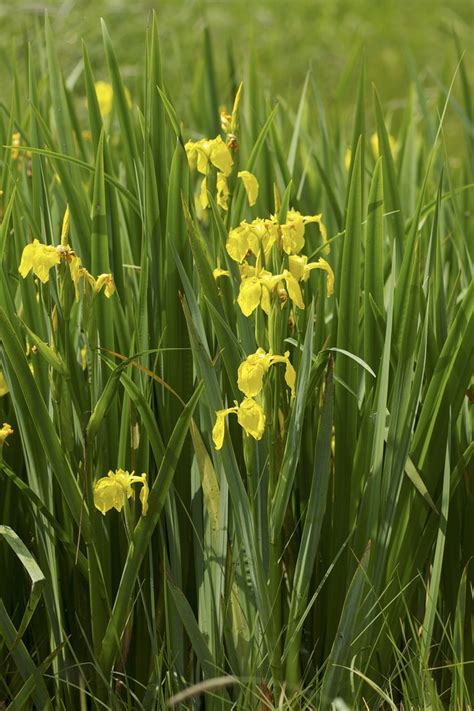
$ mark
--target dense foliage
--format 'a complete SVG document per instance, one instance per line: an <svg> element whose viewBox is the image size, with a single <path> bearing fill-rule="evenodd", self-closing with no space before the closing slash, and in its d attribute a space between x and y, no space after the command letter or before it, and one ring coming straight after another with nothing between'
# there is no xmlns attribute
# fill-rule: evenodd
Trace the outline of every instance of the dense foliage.
<svg viewBox="0 0 474 711"><path fill-rule="evenodd" d="M184 708L241 709L392 708L467 708L474 685L472 614L473 529L471 375L474 352L473 215L474 129L471 90L462 57L450 88L427 98L420 81L411 86L394 136L375 89L370 98L362 59L350 136L336 112L329 112L312 73L307 74L296 111L265 98L252 63L240 84L230 68L227 94L220 95L210 35L205 33L203 66L193 90L199 98L199 123L183 127L163 78L158 28L154 17L147 34L140 91L126 88L105 23L102 32L110 81L96 82L85 46L82 70L73 92L64 81L47 18L44 44L16 70L11 105L1 114L0 279L1 407L0 592L0 700L13 709L164 708L171 697ZM448 154L442 129L447 116L457 127L460 154Z"/></svg>

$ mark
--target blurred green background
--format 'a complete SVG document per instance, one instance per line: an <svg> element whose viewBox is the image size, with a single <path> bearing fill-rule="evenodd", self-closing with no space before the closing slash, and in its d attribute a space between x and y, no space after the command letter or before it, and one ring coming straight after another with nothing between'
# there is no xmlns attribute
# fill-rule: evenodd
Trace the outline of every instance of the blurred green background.
<svg viewBox="0 0 474 711"><path fill-rule="evenodd" d="M466 51L466 63L473 65L473 4L471 0L381 0L335 0L331 2L320 0L164 0L157 2L114 0L71 0L36 3L24 0L0 3L0 59L3 78L11 75L12 57L24 57L23 47L26 41L35 42L35 28L42 25L42 16L46 7L53 24L63 68L73 83L81 55L80 39L86 40L98 78L106 78L99 18L105 17L126 80L133 86L135 77L141 76L143 67L144 32L150 11L156 9L160 23L166 76L171 94L177 105L184 104L191 90L194 69L202 41L203 29L207 23L211 30L222 82L227 75L229 50L235 56L237 72L241 71L252 46L262 75L273 95L283 95L291 101L300 93L307 68L311 66L323 94L328 100L344 91L348 65L363 43L365 47L369 80L375 82L383 100L397 107L397 100L406 97L409 80L416 74L428 88L440 80L449 85L457 63L457 52L452 33L457 33L460 47ZM0 96L7 102L9 81L1 81Z"/></svg>

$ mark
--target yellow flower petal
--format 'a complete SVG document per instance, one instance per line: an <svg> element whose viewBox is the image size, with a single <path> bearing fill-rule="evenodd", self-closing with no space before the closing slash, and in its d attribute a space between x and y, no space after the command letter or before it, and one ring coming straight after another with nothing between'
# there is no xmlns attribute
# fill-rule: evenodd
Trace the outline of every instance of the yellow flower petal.
<svg viewBox="0 0 474 711"><path fill-rule="evenodd" d="M328 298L333 294L334 290L334 273L331 267L327 261L322 258L318 258L320 259L316 262L306 265L305 270L305 277L306 279L312 269L321 269L327 272L327 276L326 284L327 294Z"/></svg>
<svg viewBox="0 0 474 711"><path fill-rule="evenodd" d="M292 397L295 397L296 393L296 372L293 366L289 360L289 352L286 352L285 355L286 359L285 380L289 388L290 388Z"/></svg>
<svg viewBox="0 0 474 711"><path fill-rule="evenodd" d="M306 308L305 307L302 296L301 290L297 281L290 271L284 269L283 276L286 282L287 288L288 293L290 298L298 308L302 309Z"/></svg>
<svg viewBox="0 0 474 711"><path fill-rule="evenodd" d="M247 171L239 171L237 176L242 179L247 195L250 207L254 205L257 199L259 191L259 185L257 180L255 176L251 173Z"/></svg>
<svg viewBox="0 0 474 711"><path fill-rule="evenodd" d="M238 379L237 383L240 390L249 398L253 397L259 393L263 386L263 378L270 366L270 357L261 347L256 352L248 356L240 365L238 369Z"/></svg>
<svg viewBox="0 0 474 711"><path fill-rule="evenodd" d="M109 471L107 476L99 479L95 484L93 493L94 503L95 507L104 515L113 508L120 512L125 504L126 499L133 496L132 483L142 483L143 486L140 495L140 499L142 503L142 515L145 516L148 508L148 496L149 490L145 474L138 476L118 468L115 472Z"/></svg>
<svg viewBox="0 0 474 711"><path fill-rule="evenodd" d="M307 263L308 257L305 255L290 255L288 259L289 265L289 270L298 282L304 277L305 273L305 268Z"/></svg>
<svg viewBox="0 0 474 711"><path fill-rule="evenodd" d="M227 204L229 196L229 191L228 186L227 179L224 173L219 172L217 175L216 188L217 186L217 204L223 209L227 211Z"/></svg>
<svg viewBox="0 0 474 711"><path fill-rule="evenodd" d="M219 277L224 276L230 277L230 272L221 268L215 268L213 271L213 276L216 281Z"/></svg>
<svg viewBox="0 0 474 711"><path fill-rule="evenodd" d="M20 265L18 271L24 279L31 270L40 279L42 283L46 283L49 278L49 270L55 265L59 264L61 259L58 250L53 246L41 244L36 238L32 243L26 246L23 251Z"/></svg>
<svg viewBox="0 0 474 711"><path fill-rule="evenodd" d="M63 219L60 244L65 246L68 242L69 227L70 221L70 213L69 206L67 206Z"/></svg>
<svg viewBox="0 0 474 711"><path fill-rule="evenodd" d="M146 517L148 510L149 487L148 484L146 474L142 474L141 478L143 482L143 485L140 491L140 495L139 495L142 506L142 515Z"/></svg>
<svg viewBox="0 0 474 711"><path fill-rule="evenodd" d="M230 231L226 244L226 250L233 260L241 263L246 256L249 249L248 242L248 226L244 223L240 223L242 224Z"/></svg>
<svg viewBox="0 0 474 711"><path fill-rule="evenodd" d="M228 146L223 142L221 137L217 136L216 138L209 142L210 144L209 160L215 167L226 176L229 176L233 165L233 160Z"/></svg>
<svg viewBox="0 0 474 711"><path fill-rule="evenodd" d="M212 433L212 437L216 450L220 450L223 445L225 430L225 419L227 415L233 413L237 413L238 408L236 407L216 411L216 421L213 428Z"/></svg>
<svg viewBox="0 0 474 711"><path fill-rule="evenodd" d="M102 117L105 117L110 114L112 108L113 94L113 89L111 84L103 81L97 81L95 84L95 89L100 110Z"/></svg>
<svg viewBox="0 0 474 711"><path fill-rule="evenodd" d="M4 376L3 372L0 371L0 397L4 397L9 391L9 389Z"/></svg>
<svg viewBox="0 0 474 711"><path fill-rule="evenodd" d="M202 210L205 210L209 208L209 202L207 192L207 180L205 176L204 176L201 183L200 194L199 199Z"/></svg>
<svg viewBox="0 0 474 711"><path fill-rule="evenodd" d="M115 293L116 289L115 283L112 274L108 273L105 273L98 276L95 280L93 287L94 294L97 294L104 286L104 293L107 298L109 298Z"/></svg>
<svg viewBox="0 0 474 711"><path fill-rule="evenodd" d="M2 427L0 429L0 447L1 445L2 447L5 442L6 438L12 434L14 430L12 428L9 423L5 422L4 422Z"/></svg>
<svg viewBox="0 0 474 711"><path fill-rule="evenodd" d="M93 493L94 503L95 507L104 515L114 507L117 511L121 511L125 502L126 495L123 487L120 482L112 478L103 477L96 482ZM113 473L109 472L109 476Z"/></svg>
<svg viewBox="0 0 474 711"><path fill-rule="evenodd" d="M239 109L240 107L242 93L243 87L243 82L241 82L238 87L234 101L229 129L230 134L235 134L237 130Z"/></svg>
<svg viewBox="0 0 474 711"><path fill-rule="evenodd" d="M260 281L257 277L251 277L244 279L241 283L237 301L242 311L245 316L250 316L260 303L262 295L262 287Z"/></svg>
<svg viewBox="0 0 474 711"><path fill-rule="evenodd" d="M189 165L191 169L196 169L197 163L197 148L196 143L192 141L188 141L185 145L185 149L188 160Z"/></svg>
<svg viewBox="0 0 474 711"><path fill-rule="evenodd" d="M304 238L304 223L301 215L295 211L288 211L287 222L281 225L282 247L287 254L296 254L303 248L305 243Z"/></svg>
<svg viewBox="0 0 474 711"><path fill-rule="evenodd" d="M237 415L239 423L246 433L250 435L258 441L263 435L265 427L265 415L262 407L254 400L250 398L245 398L239 407Z"/></svg>

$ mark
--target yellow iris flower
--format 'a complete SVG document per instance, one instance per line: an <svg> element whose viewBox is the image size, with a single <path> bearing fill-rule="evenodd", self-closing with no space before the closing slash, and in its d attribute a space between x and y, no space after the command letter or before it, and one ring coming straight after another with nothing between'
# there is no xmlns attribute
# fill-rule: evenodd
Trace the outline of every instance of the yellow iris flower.
<svg viewBox="0 0 474 711"><path fill-rule="evenodd" d="M6 438L12 434L14 430L12 428L9 423L5 422L4 422L2 427L0 429L0 447L1 445L2 447L5 442Z"/></svg>
<svg viewBox="0 0 474 711"><path fill-rule="evenodd" d="M45 284L49 279L49 272L52 267L62 262L68 265L71 279L74 285L76 302L80 297L79 285L82 279L85 288L89 284L93 289L94 296L105 286L104 292L106 297L110 298L116 289L112 274L101 274L96 280L81 263L80 257L76 255L69 245L63 244L56 247L42 244L36 239L32 243L26 246L23 251L18 271L24 279L32 271ZM67 211L63 227L63 235L67 232L68 226Z"/></svg>
<svg viewBox="0 0 474 711"><path fill-rule="evenodd" d="M300 287L297 280L290 271L284 270L281 274L275 275L266 270L260 268L257 261L257 266L253 267L245 263L240 266L241 278L241 283L238 296L237 301L242 311L245 316L249 317L259 305L268 316L270 312L270 295L278 284L285 282L288 295L298 308L303 309L305 308Z"/></svg>
<svg viewBox="0 0 474 711"><path fill-rule="evenodd" d="M268 271L259 267L254 267L244 263L240 268L242 278L237 301L244 315L248 318L259 305L267 315L270 313L270 293L279 281L279 277L276 278Z"/></svg>
<svg viewBox="0 0 474 711"><path fill-rule="evenodd" d="M304 246L305 225L312 222L318 223L323 241L325 254L329 252L328 236L321 214L310 216L304 216L292 208L288 210L286 223L280 225L275 215L266 219L258 218L249 223L242 221L238 227L232 229L229 233L226 245L227 252L236 261L241 263L250 251L257 256L261 245L266 256L275 243L279 243L286 254L297 254Z"/></svg>
<svg viewBox="0 0 474 711"><path fill-rule="evenodd" d="M107 298L109 298L115 293L116 289L115 283L113 277L110 273L103 273L96 278L93 282L93 291L95 295L100 292L103 287L104 289L104 293Z"/></svg>
<svg viewBox="0 0 474 711"><path fill-rule="evenodd" d="M216 421L212 432L212 436L216 450L222 449L225 431L225 419L228 414L236 414L240 425L248 435L252 436L255 440L260 440L263 435L265 427L265 415L262 406L251 398L245 398L240 405L236 402L234 407L216 411Z"/></svg>
<svg viewBox="0 0 474 711"><path fill-rule="evenodd" d="M233 165L233 160L229 148L223 141L220 135L213 139L203 139L196 141L189 141L185 144L185 148L189 163L191 168L196 168L202 175L207 175L209 171L209 164L211 164L227 177L229 176Z"/></svg>
<svg viewBox="0 0 474 711"><path fill-rule="evenodd" d="M311 270L316 269L320 269L326 271L327 275L326 285L328 297L332 295L334 291L334 273L331 267L327 261L321 258L316 262L308 264L308 257L305 255L291 255L289 258L289 271L297 281L306 281L309 277Z"/></svg>
<svg viewBox="0 0 474 711"><path fill-rule="evenodd" d="M276 242L278 238L278 223L271 219L257 218L250 223L242 221L238 227L230 230L226 245L226 249L231 258L240 263L244 260L248 253L251 252L258 257L261 245L266 256L272 247Z"/></svg>
<svg viewBox="0 0 474 711"><path fill-rule="evenodd" d="M149 490L146 473L139 476L122 469L117 469L115 472L109 471L107 476L100 478L95 484L93 493L94 503L95 507L104 515L113 508L120 512L125 504L126 499L129 499L135 494L131 484L137 483L141 483L140 499L142 506L142 515L146 516L148 508L148 502Z"/></svg>
<svg viewBox="0 0 474 711"><path fill-rule="evenodd" d="M291 391L293 397L295 396L296 372L289 359L289 351L286 351L284 355L273 355L272 352L266 353L264 349L258 348L256 352L250 355L240 365L238 371L238 388L249 398L254 397L262 390L264 377L272 365L278 363L286 363L285 380Z"/></svg>
<svg viewBox="0 0 474 711"><path fill-rule="evenodd" d="M281 225L281 241L283 251L289 255L299 253L304 246L305 242L304 237L305 229L305 225L309 223L318 223L325 246L326 254L329 250L326 227L322 221L322 214L304 216L297 210L290 208L287 213L286 222Z"/></svg>
<svg viewBox="0 0 474 711"><path fill-rule="evenodd" d="M49 270L55 265L59 264L61 260L60 252L53 246L41 244L38 239L34 239L33 243L26 246L23 251L19 268L19 272L24 279L31 270L39 278L42 283L46 283L49 278Z"/></svg>

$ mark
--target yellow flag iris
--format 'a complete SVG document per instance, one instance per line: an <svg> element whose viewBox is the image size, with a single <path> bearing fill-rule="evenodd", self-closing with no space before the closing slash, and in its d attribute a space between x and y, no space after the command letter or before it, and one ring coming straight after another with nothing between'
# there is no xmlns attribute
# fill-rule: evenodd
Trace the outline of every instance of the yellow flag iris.
<svg viewBox="0 0 474 711"><path fill-rule="evenodd" d="M135 494L131 484L137 483L141 483L140 499L142 506L142 515L146 516L148 508L148 502L149 490L146 473L139 476L122 469L117 469L115 472L109 471L107 476L100 478L95 484L93 493L94 503L95 507L104 515L113 508L120 512L124 505L126 500L131 498Z"/></svg>
<svg viewBox="0 0 474 711"><path fill-rule="evenodd" d="M53 246L41 244L38 239L34 239L33 243L26 246L23 251L20 265L18 271L24 279L31 270L39 278L42 283L46 283L49 278L49 270L55 265L59 264L61 260L60 252Z"/></svg>
<svg viewBox="0 0 474 711"><path fill-rule="evenodd" d="M289 359L289 351L286 351L284 355L274 355L270 352L266 353L264 349L258 348L256 352L248 356L240 365L238 371L238 388L245 394L248 399L260 393L263 386L263 379L271 366L277 363L286 363L285 380L291 391L293 397L295 395L296 373Z"/></svg>
<svg viewBox="0 0 474 711"><path fill-rule="evenodd" d="M0 446L3 446L7 437L11 435L14 431L9 423L5 422L4 422L2 427L0 429Z"/></svg>
<svg viewBox="0 0 474 711"><path fill-rule="evenodd" d="M42 244L35 238L33 242L26 246L23 251L18 271L24 279L31 271L44 283L48 282L50 269L64 261L68 266L71 279L74 285L76 302L80 296L79 286L82 280L84 287L92 286L94 296L104 287L104 293L108 299L116 290L112 274L102 274L95 279L82 264L80 257L76 255L69 245L61 244L57 247ZM67 210L63 227L63 237L67 232L69 220Z"/></svg>
<svg viewBox="0 0 474 711"><path fill-rule="evenodd" d="M216 450L222 449L225 433L225 418L230 414L236 414L239 423L246 433L258 441L263 435L265 427L265 415L262 406L251 398L245 398L240 405L236 403L234 407L216 411L216 421L212 432L212 436Z"/></svg>
<svg viewBox="0 0 474 711"><path fill-rule="evenodd" d="M297 210L290 208L287 213L286 222L281 225L281 241L283 251L288 254L298 254L304 246L305 242L304 238L305 230L305 225L309 223L318 223L325 246L325 250L330 251L327 242L327 232L325 226L322 222L322 214L304 216Z"/></svg>
<svg viewBox="0 0 474 711"><path fill-rule="evenodd" d="M229 176L233 165L233 160L228 146L223 141L220 135L213 139L203 139L196 141L189 141L185 144L185 148L189 163L191 168L196 168L202 175L207 175L209 171L209 165L211 164L227 177Z"/></svg>
<svg viewBox="0 0 474 711"><path fill-rule="evenodd" d="M315 262L308 264L308 257L305 255L291 255L289 258L289 271L298 282L302 280L306 281L309 277L311 270L316 269L324 270L327 274L326 287L328 297L332 295L334 291L334 273L328 262L322 258Z"/></svg>

